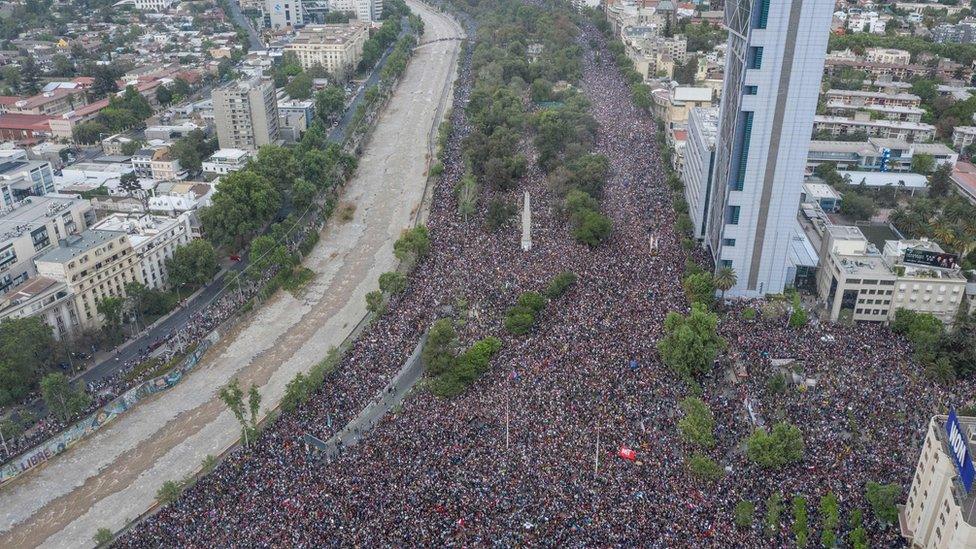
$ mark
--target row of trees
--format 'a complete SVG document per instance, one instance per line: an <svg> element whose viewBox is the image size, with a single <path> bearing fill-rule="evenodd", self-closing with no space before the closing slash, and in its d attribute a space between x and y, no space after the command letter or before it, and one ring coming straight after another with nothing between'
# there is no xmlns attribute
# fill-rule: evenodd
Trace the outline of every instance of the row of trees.
<svg viewBox="0 0 976 549"><path fill-rule="evenodd" d="M922 365L927 376L938 381L950 382L957 378L966 378L976 373L976 317L962 313L955 323L952 329L946 329L942 322L931 314L898 309L891 325L893 331L906 337L913 345L915 358Z"/></svg>
<svg viewBox="0 0 976 549"><path fill-rule="evenodd" d="M446 398L458 395L477 379L486 372L491 359L502 347L501 341L495 337L487 337L476 342L464 352L459 352L460 345L453 321L448 318L441 318L434 323L428 333L428 337L423 348L421 357L430 377L430 388L435 395Z"/></svg>

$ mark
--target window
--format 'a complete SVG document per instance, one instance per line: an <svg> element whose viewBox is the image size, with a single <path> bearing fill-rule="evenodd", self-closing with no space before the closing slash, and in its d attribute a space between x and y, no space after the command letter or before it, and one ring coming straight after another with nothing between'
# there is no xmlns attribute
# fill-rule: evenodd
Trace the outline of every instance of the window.
<svg viewBox="0 0 976 549"><path fill-rule="evenodd" d="M744 178L750 146L754 115L754 112L743 111L743 123L738 150L738 158L735 178L732 186L733 190L743 190L744 186Z"/></svg>
<svg viewBox="0 0 976 549"><path fill-rule="evenodd" d="M728 259L724 259L719 261L720 267L726 268L724 267L732 268L733 262L733 261Z"/></svg>
<svg viewBox="0 0 976 549"><path fill-rule="evenodd" d="M733 225L737 225L739 222L740 210L740 206L728 206L726 214L726 223Z"/></svg>
<svg viewBox="0 0 976 549"><path fill-rule="evenodd" d="M722 242L723 246L727 246L734 247L736 243L736 240L731 238L724 238Z"/></svg>
<svg viewBox="0 0 976 549"><path fill-rule="evenodd" d="M744 88L744 95L756 95L758 91L758 86L752 85L746 85Z"/></svg>
<svg viewBox="0 0 976 549"><path fill-rule="evenodd" d="M771 0L759 0L757 4L758 10L757 16L755 24L755 28L760 29L766 29L768 21L768 16Z"/></svg>
<svg viewBox="0 0 976 549"><path fill-rule="evenodd" d="M763 47L754 46L750 48L748 68L751 69L761 69L762 64L763 52Z"/></svg>

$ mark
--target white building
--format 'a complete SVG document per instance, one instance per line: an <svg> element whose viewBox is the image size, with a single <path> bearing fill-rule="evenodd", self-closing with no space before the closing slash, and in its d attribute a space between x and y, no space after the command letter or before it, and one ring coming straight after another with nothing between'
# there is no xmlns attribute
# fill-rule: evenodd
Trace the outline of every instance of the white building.
<svg viewBox="0 0 976 549"><path fill-rule="evenodd" d="M911 62L911 53L905 50L889 48L867 48L865 51L865 59L867 62L899 65L909 65Z"/></svg>
<svg viewBox="0 0 976 549"><path fill-rule="evenodd" d="M953 130L952 139L954 148L961 152L967 147L973 144L976 139L976 126L956 126Z"/></svg>
<svg viewBox="0 0 976 549"><path fill-rule="evenodd" d="M913 548L930 549L970 549L976 546L976 495L963 484L961 467L972 468L972 457L976 451L976 418L955 416L954 412L951 416L935 416L931 419L905 505L900 509L899 520L901 533Z"/></svg>
<svg viewBox="0 0 976 549"><path fill-rule="evenodd" d="M314 102L310 100L284 99L280 99L278 103L279 121L279 125L281 129L281 136L284 141L293 143L299 141L309 127L312 123L314 118Z"/></svg>
<svg viewBox="0 0 976 549"><path fill-rule="evenodd" d="M279 143L280 135L275 89L272 81L256 77L235 81L214 90L212 96L219 147L224 148L235 148L256 151L260 146Z"/></svg>
<svg viewBox="0 0 976 549"><path fill-rule="evenodd" d="M694 225L694 235L696 239L703 239L707 236L706 224L715 158L715 144L718 131L719 108L693 108L690 112L688 123L688 135L685 148L685 157L683 165L682 178L685 185L685 198L689 208L689 214Z"/></svg>
<svg viewBox="0 0 976 549"><path fill-rule="evenodd" d="M328 1L330 11L336 11L350 13L354 14L356 19L360 21L369 23L377 21L382 18L383 6L383 0L330 0Z"/></svg>
<svg viewBox="0 0 976 549"><path fill-rule="evenodd" d="M788 3L747 0L732 0L726 3L726 26L730 29L720 117L716 164L707 230L708 242L718 267L731 267L737 272L738 282L728 295L748 297L782 292L788 283L788 255L795 227L807 150L819 93L828 36L834 4L829 0L814 0Z"/></svg>
<svg viewBox="0 0 976 549"><path fill-rule="evenodd" d="M143 11L163 12L169 9L177 0L132 0L131 4L138 10ZM119 2L122 3L129 3L127 2Z"/></svg>
<svg viewBox="0 0 976 549"><path fill-rule="evenodd" d="M158 216L146 214L136 215L114 214L100 221L91 229L122 232L127 234L138 261L142 279L146 287L153 289L165 289L168 284L168 274L165 263L167 259L172 257L177 247L184 245L191 240L190 214L184 213L175 218Z"/></svg>
<svg viewBox="0 0 976 549"><path fill-rule="evenodd" d="M66 283L57 281L46 277L34 277L19 285L0 297L0 320L38 317L51 327L54 337L59 340L70 338L78 333L79 319L73 296L69 291Z"/></svg>
<svg viewBox="0 0 976 549"><path fill-rule="evenodd" d="M55 191L53 171L50 162L38 160L28 160L26 150L14 149L0 153L0 210L5 211L14 207L26 198L33 196L41 196Z"/></svg>
<svg viewBox="0 0 976 549"><path fill-rule="evenodd" d="M16 208L0 215L0 294L7 292L13 287L22 283L37 274L33 261L35 257L58 245L60 241L70 235L82 232L96 219L90 203L86 200L57 196L33 197L23 202Z"/></svg>
<svg viewBox="0 0 976 549"><path fill-rule="evenodd" d="M929 142L935 138L936 127L928 123L880 119L872 119L869 113L861 112L850 118L838 116L819 115L814 117L814 131L828 133L832 135L841 135L862 134L868 137L876 137L891 138L915 142Z"/></svg>
<svg viewBox="0 0 976 549"><path fill-rule="evenodd" d="M265 23L266 27L276 30L286 30L304 26L304 12L302 0L266 0L264 8Z"/></svg>
<svg viewBox="0 0 976 549"><path fill-rule="evenodd" d="M362 58L363 47L369 35L368 24L356 21L345 24L310 25L301 30L292 42L285 47L283 51L294 53L303 68L308 69L316 65L320 66L340 79L353 71Z"/></svg>
<svg viewBox="0 0 976 549"><path fill-rule="evenodd" d="M857 13L850 14L847 25L849 29L855 32L868 32L874 34L884 34L887 26L886 20L881 18L877 12L873 11Z"/></svg>
<svg viewBox="0 0 976 549"><path fill-rule="evenodd" d="M232 149L220 149L215 152L208 158L202 162L202 169L204 173L224 175L244 168L252 156L250 152L242 149Z"/></svg>

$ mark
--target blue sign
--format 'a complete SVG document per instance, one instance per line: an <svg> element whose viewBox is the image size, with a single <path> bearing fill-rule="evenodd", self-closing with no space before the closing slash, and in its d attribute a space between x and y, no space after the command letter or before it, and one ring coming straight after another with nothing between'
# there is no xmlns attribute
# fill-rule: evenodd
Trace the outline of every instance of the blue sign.
<svg viewBox="0 0 976 549"><path fill-rule="evenodd" d="M967 493L972 491L973 484L976 473L970 452L966 434L963 430L954 410L950 410L949 416L945 426L948 437L948 443L949 449L963 485Z"/></svg>
<svg viewBox="0 0 976 549"><path fill-rule="evenodd" d="M880 168L880 172L888 172L888 163L890 159L891 155L891 149L887 148L882 149Z"/></svg>

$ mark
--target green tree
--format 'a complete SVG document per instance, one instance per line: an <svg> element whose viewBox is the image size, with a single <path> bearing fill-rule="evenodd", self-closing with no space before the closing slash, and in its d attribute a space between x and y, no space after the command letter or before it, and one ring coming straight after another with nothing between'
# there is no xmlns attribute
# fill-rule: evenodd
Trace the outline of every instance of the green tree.
<svg viewBox="0 0 976 549"><path fill-rule="evenodd" d="M380 275L379 280L379 286L382 291L388 294L398 294L404 292L407 286L407 279L403 274L396 272L387 272Z"/></svg>
<svg viewBox="0 0 976 549"><path fill-rule="evenodd" d="M300 177L301 171L292 149L275 145L265 145L260 148L256 157L250 166L256 174L264 178L273 184L279 192L284 193L291 189L294 181Z"/></svg>
<svg viewBox="0 0 976 549"><path fill-rule="evenodd" d="M96 311L102 316L103 324L103 330L110 334L117 333L121 327L122 321L122 316L125 306L125 299L121 297L106 297L96 302Z"/></svg>
<svg viewBox="0 0 976 549"><path fill-rule="evenodd" d="M250 266L254 268L252 274L258 278L263 272L273 268L283 269L287 269L293 266L295 262L293 257L290 253L285 245L277 242L272 236L267 235L263 235L254 239L251 244L250 255Z"/></svg>
<svg viewBox="0 0 976 549"><path fill-rule="evenodd" d="M394 255L401 261L407 262L412 264L426 256L430 248L430 238L426 226L422 225L418 226L404 232L394 244Z"/></svg>
<svg viewBox="0 0 976 549"><path fill-rule="evenodd" d="M687 460L688 468L692 475L707 482L714 482L721 478L723 474L723 470L715 461L708 457L701 454L695 453Z"/></svg>
<svg viewBox="0 0 976 549"><path fill-rule="evenodd" d="M697 303L692 305L692 310L687 316L674 312L668 313L664 325L665 335L656 345L663 361L687 381L692 381L704 374L710 369L720 350L724 348L726 342L717 333L717 315L710 313L704 305Z"/></svg>
<svg viewBox="0 0 976 549"><path fill-rule="evenodd" d="M751 528L754 520L755 510L755 505L751 502L747 500L741 500L735 505L733 515L736 526L743 529L747 528Z"/></svg>
<svg viewBox="0 0 976 549"><path fill-rule="evenodd" d="M713 280L714 287L720 291L723 300L726 292L737 284L737 275L732 267L725 266L720 268L716 273Z"/></svg>
<svg viewBox="0 0 976 549"><path fill-rule="evenodd" d="M840 209L841 213L857 221L864 221L869 220L875 215L877 208L875 201L868 196L859 194L854 192L845 192L843 196Z"/></svg>
<svg viewBox="0 0 976 549"><path fill-rule="evenodd" d="M0 406L5 406L26 396L45 372L53 366L55 354L55 344L52 328L39 317L7 319L0 322Z"/></svg>
<svg viewBox="0 0 976 549"><path fill-rule="evenodd" d="M156 498L159 503L163 505L167 505L176 501L180 496L182 492L182 487L180 483L170 480L171 481L166 481L161 485L156 494Z"/></svg>
<svg viewBox="0 0 976 549"><path fill-rule="evenodd" d="M862 523L862 511L856 508L851 514L849 521L849 528L848 541L853 549L868 549L868 539L866 531Z"/></svg>
<svg viewBox="0 0 976 549"><path fill-rule="evenodd" d="M840 505L837 497L833 492L829 492L820 498L819 513L821 517L821 543L823 547L828 548L834 547L837 542L837 531L840 520Z"/></svg>
<svg viewBox="0 0 976 549"><path fill-rule="evenodd" d="M949 163L941 163L930 176L929 195L933 197L946 197L952 188L952 180L951 180L953 165Z"/></svg>
<svg viewBox="0 0 976 549"><path fill-rule="evenodd" d="M200 286L210 281L219 269L216 253L213 246L209 241L201 239L195 239L184 245L179 246L175 249L172 257L166 260L166 266L170 284L176 287L187 285L192 286Z"/></svg>
<svg viewBox="0 0 976 549"><path fill-rule="evenodd" d="M681 401L680 405L685 415L678 423L682 436L686 441L706 449L714 447L716 442L714 436L715 422L713 414L705 402L696 397L687 397Z"/></svg>
<svg viewBox="0 0 976 549"><path fill-rule="evenodd" d="M196 172L202 169L202 161L214 153L217 149L217 139L209 139L201 130L195 129L185 136L174 142L170 147L170 153L175 159L179 160L181 167L191 172Z"/></svg>
<svg viewBox="0 0 976 549"><path fill-rule="evenodd" d="M596 211L589 210L585 210L580 216L578 225L573 229L573 235L576 240L589 246L594 247L598 245L609 237L612 230L612 223L610 219Z"/></svg>
<svg viewBox="0 0 976 549"><path fill-rule="evenodd" d="M155 96L158 103L163 106L168 106L174 100L174 95L172 91L168 86L161 85L156 88Z"/></svg>
<svg viewBox="0 0 976 549"><path fill-rule="evenodd" d="M212 199L212 206L205 209L200 215L208 239L216 246L226 246L238 249L260 228L271 219L281 204L280 194L268 180L250 170L246 169L229 174L222 178Z"/></svg>
<svg viewBox="0 0 976 549"><path fill-rule="evenodd" d="M896 484L882 484L871 481L869 481L866 486L865 498L871 506L873 512L876 518L881 522L887 524L895 524L898 519L898 511L896 505L901 493L901 487Z"/></svg>
<svg viewBox="0 0 976 549"><path fill-rule="evenodd" d="M562 296L577 280L576 274L571 272L562 272L554 277L548 286L545 292L546 297L550 299L556 299Z"/></svg>
<svg viewBox="0 0 976 549"><path fill-rule="evenodd" d="M98 142L103 136L107 136L108 130L104 125L99 122L93 121L78 123L72 129L72 140L77 143L82 144L93 144Z"/></svg>
<svg viewBox="0 0 976 549"><path fill-rule="evenodd" d="M528 333L531 329L535 322L535 318L530 310L520 307L515 307L508 312L505 318L504 323L506 330L515 335L523 335Z"/></svg>
<svg viewBox="0 0 976 549"><path fill-rule="evenodd" d="M808 513L806 503L806 499L799 495L795 495L792 501L793 517L793 530L796 542L796 546L800 549L807 547L809 540L810 533L809 528Z"/></svg>
<svg viewBox="0 0 976 549"><path fill-rule="evenodd" d="M325 123L329 123L332 117L341 112L344 106L345 98L345 93L342 87L336 86L330 86L316 93L315 97L316 115Z"/></svg>
<svg viewBox="0 0 976 549"><path fill-rule="evenodd" d="M930 174L935 168L935 161L933 155L921 153L917 153L913 155L911 162L911 171L920 174Z"/></svg>
<svg viewBox="0 0 976 549"><path fill-rule="evenodd" d="M799 294L794 293L793 297L792 310L789 320L790 327L799 328L805 326L808 321L807 313L803 308L800 301Z"/></svg>
<svg viewBox="0 0 976 549"><path fill-rule="evenodd" d="M684 279L683 286L690 302L693 303L700 303L706 306L711 305L714 300L715 286L711 273L702 272L702 273L691 274Z"/></svg>
<svg viewBox="0 0 976 549"><path fill-rule="evenodd" d="M298 210L303 211L310 207L313 203L318 190L314 184L303 178L297 178L294 182L292 188L292 198L295 205Z"/></svg>
<svg viewBox="0 0 976 549"><path fill-rule="evenodd" d="M40 384L42 398L49 410L56 418L65 423L77 414L84 410L91 400L83 390L77 390L72 387L67 377L60 373L49 373L42 379Z"/></svg>
<svg viewBox="0 0 976 549"><path fill-rule="evenodd" d="M102 527L98 529L96 533L93 537L93 540L97 547L105 546L111 542L114 538L113 532L107 528Z"/></svg>
<svg viewBox="0 0 976 549"><path fill-rule="evenodd" d="M19 90L22 95L34 95L40 92L40 86L41 70L32 56L28 56L20 63L20 77L21 81Z"/></svg>
<svg viewBox="0 0 976 549"><path fill-rule="evenodd" d="M428 372L433 376L439 375L451 369L456 357L458 342L457 334L451 319L443 318L434 322L429 331L427 339L422 350L421 358Z"/></svg>
<svg viewBox="0 0 976 549"><path fill-rule="evenodd" d="M367 310L372 313L381 314L384 303L384 294L380 291L371 291L366 294L365 298L367 306Z"/></svg>
<svg viewBox="0 0 976 549"><path fill-rule="evenodd" d="M508 224L514 216L516 212L515 206L510 204L502 199L494 199L489 205L486 219L489 229L494 232Z"/></svg>
<svg viewBox="0 0 976 549"><path fill-rule="evenodd" d="M792 463L802 460L805 447L800 429L786 422L776 423L770 433L763 427L758 427L746 441L746 454L749 459L765 468L780 468Z"/></svg>
<svg viewBox="0 0 976 549"><path fill-rule="evenodd" d="M766 501L766 512L764 520L764 527L767 537L774 538L780 532L780 519L783 509L783 500L782 496L777 490L770 494Z"/></svg>
<svg viewBox="0 0 976 549"><path fill-rule="evenodd" d="M285 87L286 93L293 99L309 99L312 95L313 80L311 76L303 72L291 78Z"/></svg>
<svg viewBox="0 0 976 549"><path fill-rule="evenodd" d="M255 385L250 387L248 393L248 408L250 412L250 418L247 417L244 400L244 392L241 388L238 379L234 377L229 384L220 390L219 397L228 407L241 425L245 447L249 446L249 442L257 433L257 419L261 398Z"/></svg>

